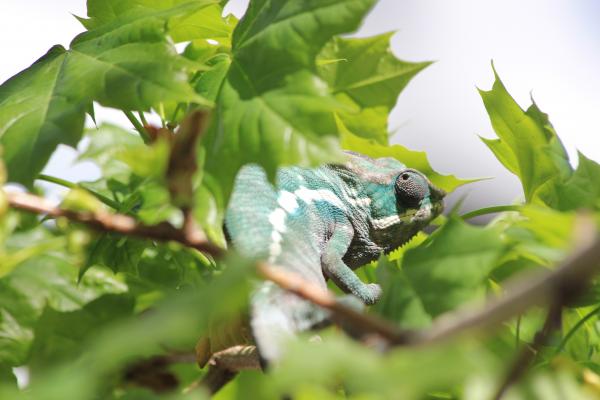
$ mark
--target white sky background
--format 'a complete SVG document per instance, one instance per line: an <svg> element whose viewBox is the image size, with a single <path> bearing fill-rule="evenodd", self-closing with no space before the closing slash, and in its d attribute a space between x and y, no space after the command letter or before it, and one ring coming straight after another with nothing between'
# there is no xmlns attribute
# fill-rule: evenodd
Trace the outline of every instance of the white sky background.
<svg viewBox="0 0 600 400"><path fill-rule="evenodd" d="M390 128L397 133L392 140L410 148L426 151L433 166L442 173L453 173L462 177L495 177L491 180L469 185L454 197L467 193L466 209L509 203L521 195L519 183L496 160L476 135L492 137L493 132L476 88L489 89L493 81L490 60L494 60L496 68L510 92L524 108L528 107L530 91L542 110L546 111L574 160L576 147L589 157L600 162L600 79L597 74L600 69L600 2L596 0L381 0L358 33L361 37L393 30L398 31L392 42L394 53L401 58L412 61L434 60L438 61L418 75L402 94L390 120ZM71 39L83 29L71 14L85 16L85 0L0 0L0 81L4 81L29 65L57 43L67 46ZM46 172L75 181L97 177L98 172L90 163L72 167L74 151L62 146L46 168ZM98 121L108 120L129 126L128 121L117 112L97 112ZM228 8L239 16L243 12L246 1L232 0Z"/></svg>

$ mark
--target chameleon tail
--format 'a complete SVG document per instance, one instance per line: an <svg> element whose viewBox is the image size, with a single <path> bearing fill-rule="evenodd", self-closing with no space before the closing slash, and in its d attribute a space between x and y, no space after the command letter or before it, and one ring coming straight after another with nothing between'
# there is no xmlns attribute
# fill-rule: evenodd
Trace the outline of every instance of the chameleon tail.
<svg viewBox="0 0 600 400"><path fill-rule="evenodd" d="M328 320L326 311L278 287L270 282L264 282L253 295L251 301L251 313L250 324L253 337L259 353L261 365L264 369L281 358L283 355L286 343L297 335L296 333L312 329Z"/></svg>

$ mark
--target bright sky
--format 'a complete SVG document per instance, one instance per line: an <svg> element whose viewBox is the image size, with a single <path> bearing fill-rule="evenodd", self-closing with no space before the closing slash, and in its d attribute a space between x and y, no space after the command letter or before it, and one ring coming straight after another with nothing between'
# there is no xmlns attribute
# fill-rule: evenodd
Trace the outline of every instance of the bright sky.
<svg viewBox="0 0 600 400"><path fill-rule="evenodd" d="M600 111L600 80L596 77L600 69L600 26L596 23L600 13L600 2L593 0L381 0L357 34L363 36L394 30L398 32L393 39L393 51L401 58L414 61L437 60L435 64L419 74L402 94L390 120L390 128L398 132L393 140L411 148L426 151L434 167L444 173L453 173L463 177L495 177L491 180L470 185L455 196L468 193L465 209L510 202L520 195L520 189L515 178L506 172L479 140L477 135L492 137L493 133L476 88L489 89L493 80L490 61L494 60L496 68L511 93L524 108L529 106L530 91L543 111L547 112L573 159L577 148L589 157L600 161L600 122L595 113ZM82 28L71 14L85 16L85 0L64 0L52 2L44 0L1 0L0 27L0 48L3 54L0 64L0 82L5 80L29 65L56 43L67 45ZM75 180L97 176L97 171L90 165L71 166L75 152L62 147L52 159L46 172ZM127 121L117 112L99 112L98 118L128 125ZM243 12L246 1L233 0L227 9L239 15Z"/></svg>

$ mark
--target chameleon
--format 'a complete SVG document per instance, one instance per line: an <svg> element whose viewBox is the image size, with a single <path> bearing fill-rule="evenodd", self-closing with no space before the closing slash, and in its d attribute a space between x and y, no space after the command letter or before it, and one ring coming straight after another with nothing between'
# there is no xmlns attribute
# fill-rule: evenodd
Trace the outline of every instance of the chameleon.
<svg viewBox="0 0 600 400"><path fill-rule="evenodd" d="M274 266L299 274L307 281L326 289L329 279L342 290L367 305L375 304L383 294L380 285L363 283L353 270L403 245L443 211L444 191L433 185L424 174L392 158L372 158L353 152L347 152L347 162L312 168L305 168L293 166L280 168L277 173L274 186L270 183L264 170L257 165L246 165L239 171L225 216L224 229L229 242L238 253L250 259L265 261ZM327 319L323 310L267 281L259 284L250 297L249 328L263 367L279 360L283 353L285 340L296 333L317 327Z"/></svg>

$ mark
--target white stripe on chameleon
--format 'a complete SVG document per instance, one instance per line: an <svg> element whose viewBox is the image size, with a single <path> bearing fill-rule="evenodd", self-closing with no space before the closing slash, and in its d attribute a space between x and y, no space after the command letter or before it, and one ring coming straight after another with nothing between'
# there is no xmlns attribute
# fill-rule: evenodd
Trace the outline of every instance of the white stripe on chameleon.
<svg viewBox="0 0 600 400"><path fill-rule="evenodd" d="M269 255L268 262L272 264L275 263L276 259L281 253L282 248L281 243L283 238L280 232L274 229L271 234L271 242L269 248Z"/></svg>
<svg viewBox="0 0 600 400"><path fill-rule="evenodd" d="M268 219L271 224L275 230L281 233L285 232L286 228L285 221L286 217L286 213L284 209L280 208L277 208L269 214Z"/></svg>
<svg viewBox="0 0 600 400"><path fill-rule="evenodd" d="M287 215L285 210L281 208L277 208L269 214L268 219L270 223L273 227L271 234L271 242L269 248L269 254L268 263L274 263L276 259L281 253L282 248L281 243L283 239L282 235L286 230L285 220Z"/></svg>
<svg viewBox="0 0 600 400"><path fill-rule="evenodd" d="M294 213L299 206L297 201L297 197L292 193L288 191L280 191L278 195L277 201L280 207L284 209L288 213Z"/></svg>
<svg viewBox="0 0 600 400"><path fill-rule="evenodd" d="M298 198L308 205L316 201L325 201L334 206L342 210L346 210L346 206L332 191L325 189L314 190L301 186L293 193L286 191L279 191L277 202L280 207L274 210L269 214L268 219L273 228L271 235L271 242L269 248L269 262L273 264L281 253L282 249L281 243L283 239L282 235L286 230L285 220L287 215L296 211L299 207ZM349 196L345 196L346 200L357 206L367 206L371 203L371 198L361 198L357 199ZM356 190L350 196L357 196Z"/></svg>
<svg viewBox="0 0 600 400"><path fill-rule="evenodd" d="M401 223L401 218L397 215L393 215L386 217L377 219L373 219L371 222L374 228L379 229L384 229L389 227L395 224Z"/></svg>
<svg viewBox="0 0 600 400"><path fill-rule="evenodd" d="M300 186L300 188L295 191L294 195L301 199L301 200L307 204L309 204L315 201L325 201L333 205L342 210L346 210L345 206L342 202L332 191L325 189L320 189L316 190L308 189L304 186Z"/></svg>
<svg viewBox="0 0 600 400"><path fill-rule="evenodd" d="M367 197L368 198L349 198L349 200L353 205L361 207L368 207L371 203L371 199Z"/></svg>
<svg viewBox="0 0 600 400"><path fill-rule="evenodd" d="M325 201L343 210L346 209L341 200L336 197L334 193L325 189L315 190L307 189L303 185L293 193L286 191L279 191L277 200L279 207L274 210L269 214L268 219L273 228L271 235L271 242L269 248L269 256L268 261L273 264L281 253L282 249L281 243L283 239L282 235L286 230L285 222L287 214L293 213L299 206L297 200L300 199L308 205L315 201Z"/></svg>
<svg viewBox="0 0 600 400"><path fill-rule="evenodd" d="M368 207L371 203L371 198L366 197L364 198L359 198L358 196L358 192L353 188L348 188L348 194L344 193L344 196L347 201L351 204L358 207Z"/></svg>

